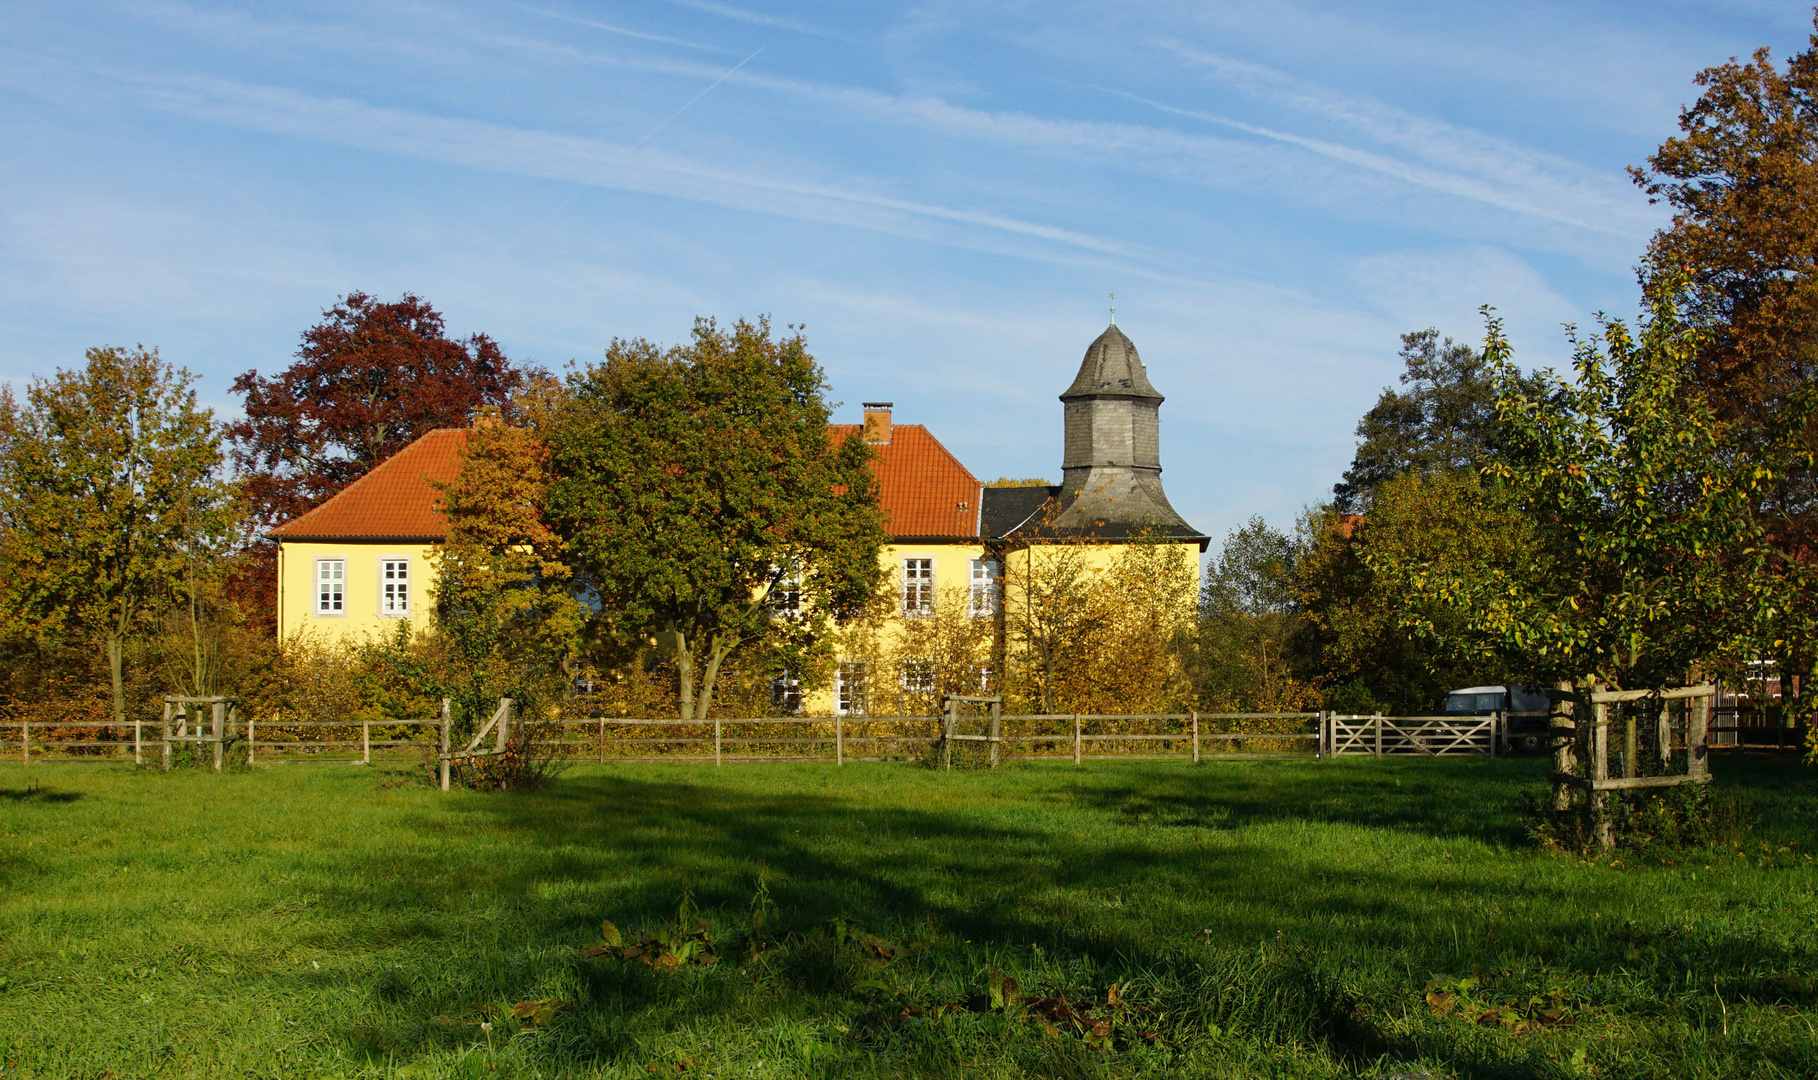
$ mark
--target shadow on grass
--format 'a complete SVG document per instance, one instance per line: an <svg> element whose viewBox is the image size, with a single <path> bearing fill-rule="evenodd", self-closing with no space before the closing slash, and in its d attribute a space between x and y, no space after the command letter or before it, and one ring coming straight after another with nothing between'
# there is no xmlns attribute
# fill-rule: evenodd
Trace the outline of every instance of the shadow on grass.
<svg viewBox="0 0 1818 1080"><path fill-rule="evenodd" d="M0 788L0 799L17 802L32 802L48 804L66 804L76 802L84 797L81 792L47 790L34 782L22 789L12 788Z"/></svg>
<svg viewBox="0 0 1818 1080"><path fill-rule="evenodd" d="M1267 821L1336 824L1412 832L1440 839L1466 839L1503 847L1519 847L1526 842L1516 814L1520 793L1545 783L1547 764L1533 759L1402 758L1389 760L1359 759L1299 763L1210 763L1189 773L1176 772L1119 784L1084 782L1051 792L1049 797L1107 812L1130 824L1152 823L1228 829Z"/></svg>
<svg viewBox="0 0 1818 1080"><path fill-rule="evenodd" d="M492 898L469 926L399 920L391 939L441 955L403 959L394 983L426 987L405 996L427 1013L536 994L537 979L561 968L585 986L585 1022L597 1031L581 1056L630 1054L629 1016L662 1030L741 1015L752 1025L801 1014L824 996L799 986L753 1005L723 971L660 976L639 967L581 963L570 950L595 936L602 916L628 931L672 920L685 891L722 933L742 928L761 880L778 908L781 933L809 934L842 917L899 942L918 941L948 999L1033 956L1091 987L1143 979L1182 998L1182 1011L1230 1019L1232 995L1275 996L1296 1019L1252 1024L1276 1043L1311 1037L1353 1062L1390 1051L1396 1042L1359 1018L1357 994L1394 992L1418 1009L1424 971L1491 966L1516 953L1586 978L1617 970L1634 981L1644 1013L1687 986L1811 968L1814 953L1762 927L1689 925L1662 932L1625 900L1647 884L1586 870L1576 897L1520 846L1514 799L1544 780L1544 761L1328 763L1073 774L1041 767L1002 774L1002 788L1019 796L994 805L993 778L854 771L837 783L797 772L779 783L675 770L570 774L541 793L455 797L423 815L416 829L445 841L357 867L323 890L328 905L372 911L406 898L419 909L468 910L477 894ZM1310 828L1305 842L1231 833L1239 825L1275 822L1346 825L1490 845L1471 872L1404 862L1353 838L1347 851ZM1737 765L1719 773L1729 784L1758 780L1795 802L1809 790L1795 773ZM1497 1075L1510 1058L1464 1040L1450 1050L1460 1075ZM456 986L438 971L458 952L469 969Z"/></svg>

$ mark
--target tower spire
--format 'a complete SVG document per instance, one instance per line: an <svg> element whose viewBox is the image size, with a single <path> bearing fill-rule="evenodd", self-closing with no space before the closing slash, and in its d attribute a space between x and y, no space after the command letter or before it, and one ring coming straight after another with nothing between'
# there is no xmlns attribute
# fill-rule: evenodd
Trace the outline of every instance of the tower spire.
<svg viewBox="0 0 1818 1080"><path fill-rule="evenodd" d="M1113 292L1108 294L1110 298L1110 325L1116 326L1115 314L1116 310L1115 305L1115 293Z"/></svg>

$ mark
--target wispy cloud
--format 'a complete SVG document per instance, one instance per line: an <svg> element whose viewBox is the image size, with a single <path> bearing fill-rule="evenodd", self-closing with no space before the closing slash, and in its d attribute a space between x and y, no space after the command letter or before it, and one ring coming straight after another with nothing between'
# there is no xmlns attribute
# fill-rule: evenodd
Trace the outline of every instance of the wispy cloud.
<svg viewBox="0 0 1818 1080"><path fill-rule="evenodd" d="M1408 154L1425 168L1330 140L1280 132L1206 113L1141 99L1153 107L1300 145L1335 159L1510 210L1614 235L1645 236L1660 220L1634 192L1626 177L1585 167L1577 162L1458 126L1334 92L1264 66L1214 54L1173 41L1153 42L1241 92L1341 125L1343 129Z"/></svg>
<svg viewBox="0 0 1818 1080"><path fill-rule="evenodd" d="M370 105L353 99L317 97L286 89L194 78L147 84L145 94L161 107L193 117L470 168L696 200L930 239L949 238L916 226L916 222L994 232L1097 255L1144 263L1154 255L1139 246L1013 216L908 199L857 186L813 182L706 164L686 156L569 135Z"/></svg>
<svg viewBox="0 0 1818 1080"><path fill-rule="evenodd" d="M523 4L517 4L521 9L550 18L603 31L608 33L636 39L706 51L736 55L735 50L697 42L650 33L599 21Z"/></svg>
<svg viewBox="0 0 1818 1080"><path fill-rule="evenodd" d="M787 30L813 36L837 39L842 36L825 29L794 20L707 0L663 0L671 5L698 11L749 24Z"/></svg>

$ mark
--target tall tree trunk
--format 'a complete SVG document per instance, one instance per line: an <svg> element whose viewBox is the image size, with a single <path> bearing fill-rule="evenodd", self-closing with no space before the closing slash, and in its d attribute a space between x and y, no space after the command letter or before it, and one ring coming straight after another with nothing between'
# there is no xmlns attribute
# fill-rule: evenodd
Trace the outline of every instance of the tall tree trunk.
<svg viewBox="0 0 1818 1080"><path fill-rule="evenodd" d="M723 635L716 634L709 645L708 660L698 701L698 719L707 719L719 669L724 659L730 652L734 644Z"/></svg>
<svg viewBox="0 0 1818 1080"><path fill-rule="evenodd" d="M125 695L124 690L123 635L116 631L109 631L105 637L105 646L109 662L114 710L115 724L124 725L126 717Z"/></svg>
<svg viewBox="0 0 1818 1080"><path fill-rule="evenodd" d="M1552 752L1552 769L1558 773L1572 773L1574 765L1574 746L1577 735L1576 719L1579 712L1577 705L1569 700L1559 699L1551 702L1549 710L1549 739ZM1569 784L1555 781L1553 803L1555 811L1564 811L1570 808L1573 790ZM1555 689L1562 693L1571 693L1575 687L1572 681L1563 679L1556 682Z"/></svg>

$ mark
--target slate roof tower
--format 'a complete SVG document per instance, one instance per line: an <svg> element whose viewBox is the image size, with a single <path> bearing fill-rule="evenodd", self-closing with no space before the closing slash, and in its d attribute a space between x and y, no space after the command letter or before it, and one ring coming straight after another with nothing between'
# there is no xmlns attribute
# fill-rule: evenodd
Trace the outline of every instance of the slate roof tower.
<svg viewBox="0 0 1818 1080"><path fill-rule="evenodd" d="M1165 537L1200 537L1171 506L1162 488L1159 452L1159 406L1165 398L1151 385L1135 346L1114 322L1088 347L1074 382L1059 396L1064 405L1063 482L1058 496L1061 509L1050 526L1057 531L1084 531L1106 536L1131 535L1147 529Z"/></svg>

